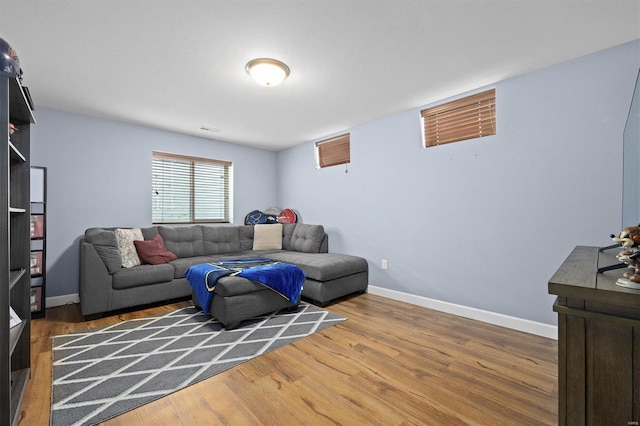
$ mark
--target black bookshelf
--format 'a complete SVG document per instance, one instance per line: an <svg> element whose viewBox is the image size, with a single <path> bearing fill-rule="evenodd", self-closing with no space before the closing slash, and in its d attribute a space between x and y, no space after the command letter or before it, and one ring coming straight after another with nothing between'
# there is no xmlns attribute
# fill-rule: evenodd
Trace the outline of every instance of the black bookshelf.
<svg viewBox="0 0 640 426"><path fill-rule="evenodd" d="M45 317L46 301L46 233L47 229L46 220L46 167L41 167L31 166L30 189L30 234L31 242L30 265L31 287L30 296L31 319Z"/></svg>
<svg viewBox="0 0 640 426"><path fill-rule="evenodd" d="M30 209L30 127L35 121L23 87L20 78L21 73L19 68L12 67L10 60L5 54L6 42L0 38L0 115L0 318L0 364L0 425L8 425L17 424L22 397L30 376L30 334L31 330L29 261L30 255L29 221Z"/></svg>

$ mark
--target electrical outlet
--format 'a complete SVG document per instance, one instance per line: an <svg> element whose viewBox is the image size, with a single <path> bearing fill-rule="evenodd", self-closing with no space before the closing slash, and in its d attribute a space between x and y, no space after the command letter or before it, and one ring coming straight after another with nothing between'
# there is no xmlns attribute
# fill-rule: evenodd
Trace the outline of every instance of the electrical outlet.
<svg viewBox="0 0 640 426"><path fill-rule="evenodd" d="M387 259L382 259L381 263L381 267L383 270L387 270L388 268L388 263Z"/></svg>

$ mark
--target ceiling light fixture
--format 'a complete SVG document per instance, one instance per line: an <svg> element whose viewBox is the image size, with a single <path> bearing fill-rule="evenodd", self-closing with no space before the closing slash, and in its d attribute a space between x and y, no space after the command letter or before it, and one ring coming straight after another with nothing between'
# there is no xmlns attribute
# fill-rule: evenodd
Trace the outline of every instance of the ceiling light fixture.
<svg viewBox="0 0 640 426"><path fill-rule="evenodd" d="M259 84L266 86L275 86L281 83L286 78L290 75L290 70L288 66L279 60L268 58L259 58L249 61L245 68L246 72Z"/></svg>

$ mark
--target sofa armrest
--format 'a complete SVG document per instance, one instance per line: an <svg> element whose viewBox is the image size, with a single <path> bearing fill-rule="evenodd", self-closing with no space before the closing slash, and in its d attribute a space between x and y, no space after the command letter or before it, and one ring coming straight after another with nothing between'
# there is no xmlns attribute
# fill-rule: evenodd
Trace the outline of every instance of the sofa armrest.
<svg viewBox="0 0 640 426"><path fill-rule="evenodd" d="M80 239L80 251L79 292L82 314L88 315L110 311L112 299L112 278L103 261L98 254L93 244L89 243L84 239Z"/></svg>

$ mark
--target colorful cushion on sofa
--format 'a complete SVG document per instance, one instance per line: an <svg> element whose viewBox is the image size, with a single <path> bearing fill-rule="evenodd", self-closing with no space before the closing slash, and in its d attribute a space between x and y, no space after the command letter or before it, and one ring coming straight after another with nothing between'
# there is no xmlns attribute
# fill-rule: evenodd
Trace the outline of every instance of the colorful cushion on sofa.
<svg viewBox="0 0 640 426"><path fill-rule="evenodd" d="M259 224L254 226L253 250L282 250L282 224Z"/></svg>
<svg viewBox="0 0 640 426"><path fill-rule="evenodd" d="M135 240L133 242L140 260L144 263L154 265L162 264L177 259L177 256L166 248L161 235L157 234L150 240L145 241Z"/></svg>
<svg viewBox="0 0 640 426"><path fill-rule="evenodd" d="M135 240L145 240L140 229L140 228L125 229L117 228L115 233L122 262L122 266L125 268L133 267L142 264L139 258L133 242Z"/></svg>

